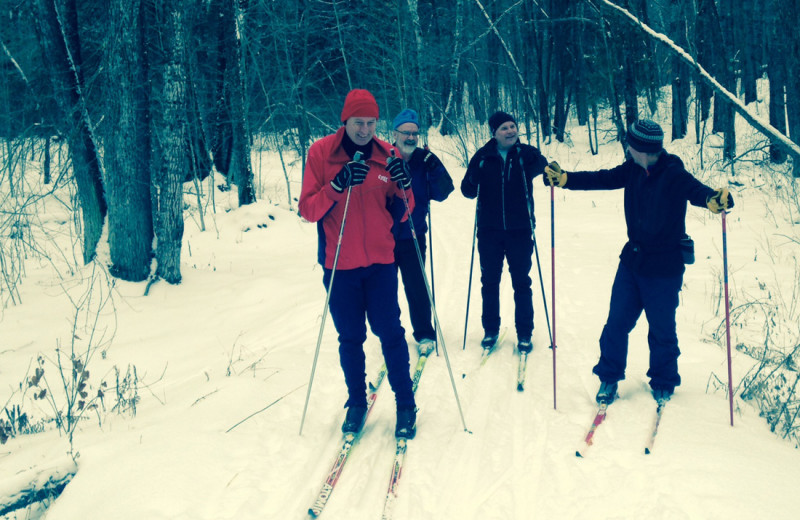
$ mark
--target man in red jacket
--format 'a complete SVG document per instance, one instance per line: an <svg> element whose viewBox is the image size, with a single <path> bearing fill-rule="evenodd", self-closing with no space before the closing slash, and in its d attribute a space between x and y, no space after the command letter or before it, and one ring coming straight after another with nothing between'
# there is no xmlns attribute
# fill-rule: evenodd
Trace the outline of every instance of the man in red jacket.
<svg viewBox="0 0 800 520"><path fill-rule="evenodd" d="M330 312L339 336L340 361L348 390L347 413L341 430L346 433L358 433L363 425L367 412L365 355L363 344L366 339L366 319L380 340L390 384L395 394L397 409L396 437L411 438L415 435L416 408L410 375L409 354L397 298L398 284L394 258L393 218L388 209L396 198L407 200L412 211L414 206L410 175L406 164L390 144L375 137L379 109L374 97L366 90L354 89L347 95L341 115L343 126L336 133L320 139L309 148L299 205L300 214L310 222L318 222L318 261L324 267L323 283L327 289L333 277L335 282L330 288Z"/></svg>

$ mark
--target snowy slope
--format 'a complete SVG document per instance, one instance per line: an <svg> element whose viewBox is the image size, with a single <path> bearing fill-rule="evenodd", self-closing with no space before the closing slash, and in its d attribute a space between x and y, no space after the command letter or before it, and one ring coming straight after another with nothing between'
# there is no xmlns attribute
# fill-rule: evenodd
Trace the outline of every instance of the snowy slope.
<svg viewBox="0 0 800 520"><path fill-rule="evenodd" d="M444 356L430 358L418 390L418 435L409 445L395 519L481 519L620 518L681 519L796 518L800 455L788 442L776 438L749 403L736 400L735 427L730 427L726 390L713 382L727 379L724 343L711 338L724 316L719 305L722 261L720 218L692 207L686 222L697 248L697 263L687 269L678 316L683 382L666 411L652 455L642 454L655 409L647 384L646 320L642 319L631 337L628 376L586 459L574 456L594 414L597 379L592 375L618 255L625 239L621 192L555 192L557 359L557 409L553 405L553 361L534 263L535 331L526 391L516 392L512 290L506 273L501 293L501 313L510 333L488 363L479 369L480 311L479 269L475 269L465 352L462 348L475 203L455 192L446 202L433 206L435 285L438 312L467 428L463 428ZM93 389L104 379L113 384L113 368L137 367L140 400L135 417L111 411L111 394L101 416L89 415L75 434L78 474L46 513L48 520L83 518L124 519L304 519L338 448L345 395L332 321L327 321L303 434L298 434L325 296L316 259L316 227L299 219L281 194L282 172L272 155L265 155L263 175L271 201L227 212L236 195L216 193L218 213L205 216L209 231L199 231L196 218L187 219L181 286L156 283L144 298L144 284L117 282L112 292L114 308L102 311L100 322L114 336L90 364ZM45 262L29 266L21 292L24 304L4 309L0 323L0 402L15 401L31 361L41 353L53 359L56 344L68 345L74 311L65 293L81 294L90 280L88 267L59 281ZM367 519L380 517L393 454L394 404L387 384L322 518ZM728 221L732 298L744 300L761 268L765 276L776 272L764 238L793 232L787 223L763 224L770 198L747 186L735 193L737 204ZM0 475L11 475L66 459L69 442L52 430L41 434L16 437L0 448ZM566 169L611 167L621 159L619 146L610 143L594 158L581 146L552 145L542 150ZM551 310L550 192L537 181L535 192L538 243L548 304ZM370 378L381 364L379 345L372 335L365 345ZM734 385L754 362L734 352ZM444 161L458 185L465 170L447 154ZM713 187L724 181L722 174L697 174ZM29 410L44 415L48 409L27 399ZM674 143L669 150L691 150L691 143ZM298 194L300 172L290 171Z"/></svg>

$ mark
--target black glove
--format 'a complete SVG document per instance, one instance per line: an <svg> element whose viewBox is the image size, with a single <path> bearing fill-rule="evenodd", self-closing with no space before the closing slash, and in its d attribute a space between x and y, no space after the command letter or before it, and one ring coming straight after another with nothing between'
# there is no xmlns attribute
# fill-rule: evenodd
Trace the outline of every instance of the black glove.
<svg viewBox="0 0 800 520"><path fill-rule="evenodd" d="M467 173L469 177L469 181L472 185L479 186L482 180L483 176L483 167L484 161L482 160L476 165L469 164L468 168Z"/></svg>
<svg viewBox="0 0 800 520"><path fill-rule="evenodd" d="M398 182L398 184L402 189L407 190L411 188L411 176L407 164L404 160L393 156L387 159L387 164L384 169L390 174L390 180Z"/></svg>
<svg viewBox="0 0 800 520"><path fill-rule="evenodd" d="M734 202L732 196L727 188L724 188L717 190L716 194L707 199L707 208L713 213L717 214L724 210L727 211L734 207Z"/></svg>
<svg viewBox="0 0 800 520"><path fill-rule="evenodd" d="M369 170L369 166L363 162L356 161L352 161L345 164L344 166L331 182L331 186L336 192L341 193L346 189L350 187L359 185L363 183Z"/></svg>
<svg viewBox="0 0 800 520"><path fill-rule="evenodd" d="M426 150L426 154L423 160L427 172L432 172L436 170L441 166L443 166L441 162L437 156L431 152Z"/></svg>

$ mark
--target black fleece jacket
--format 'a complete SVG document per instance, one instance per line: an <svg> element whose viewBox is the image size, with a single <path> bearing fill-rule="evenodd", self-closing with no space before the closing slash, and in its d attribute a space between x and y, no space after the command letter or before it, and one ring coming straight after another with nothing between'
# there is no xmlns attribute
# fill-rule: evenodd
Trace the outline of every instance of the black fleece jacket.
<svg viewBox="0 0 800 520"><path fill-rule="evenodd" d="M715 190L703 184L686 171L681 159L664 151L656 162L647 171L630 159L615 168L593 172L569 172L564 188L574 190L603 190L624 189L624 208L628 239L620 255L621 262L638 274L649 276L666 276L684 273L684 266L680 249L680 240L685 234L685 222L687 203L705 208L707 199L715 194Z"/></svg>
<svg viewBox="0 0 800 520"><path fill-rule="evenodd" d="M538 149L529 145L517 143L510 148L505 161L498 151L496 139L492 138L489 142L476 152L470 161L461 186L462 194L469 199L478 196L478 228L485 230L510 230L531 229L535 224L532 193L532 179L543 172L547 162Z"/></svg>

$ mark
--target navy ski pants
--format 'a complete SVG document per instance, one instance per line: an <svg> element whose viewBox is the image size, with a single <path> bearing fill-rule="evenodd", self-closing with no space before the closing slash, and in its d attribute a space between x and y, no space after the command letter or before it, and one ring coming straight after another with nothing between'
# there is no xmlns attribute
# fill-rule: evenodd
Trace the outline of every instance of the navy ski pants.
<svg viewBox="0 0 800 520"><path fill-rule="evenodd" d="M372 332L379 338L387 369L387 377L394 392L398 408L415 408L415 403L410 375L409 353L404 330L400 321L397 273L394 264L374 264L367 267L336 271L330 296L329 305L331 316L339 336L339 357L348 391L348 399L345 406L366 406L366 376L364 344L366 337L366 321L368 321ZM331 269L324 269L323 283L327 289L331 276Z"/></svg>
<svg viewBox="0 0 800 520"><path fill-rule="evenodd" d="M436 340L435 333L432 323L432 315L430 301L420 262L413 239L396 240L395 251L395 261L402 277L405 295L407 300L414 339L418 342L423 339ZM424 267L426 248L425 233L417 237Z"/></svg>
<svg viewBox="0 0 800 520"><path fill-rule="evenodd" d="M648 321L649 367L647 374L652 388L666 388L673 389L681 383L677 361L680 354L676 330L676 311L679 301L679 294L682 284L683 274L660 277L642 276L636 274L620 262L612 288L609 315L599 341L601 353L599 361L592 371L603 381L612 382L624 379L628 349L628 338L643 310Z"/></svg>
<svg viewBox="0 0 800 520"><path fill-rule="evenodd" d="M504 261L507 260L514 294L515 308L515 326L518 338L530 339L533 331L533 308L530 272L532 265L533 243L530 229L518 230L490 230L478 229L478 248L480 259L482 294L482 324L486 334L497 334L500 327L500 299L499 290Z"/></svg>

